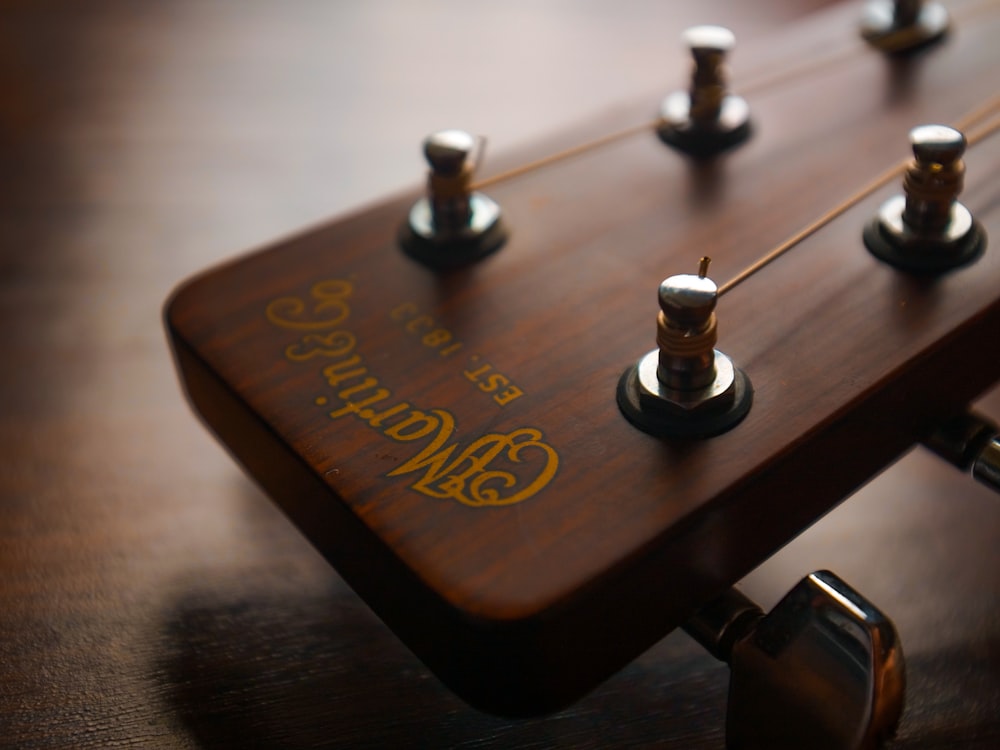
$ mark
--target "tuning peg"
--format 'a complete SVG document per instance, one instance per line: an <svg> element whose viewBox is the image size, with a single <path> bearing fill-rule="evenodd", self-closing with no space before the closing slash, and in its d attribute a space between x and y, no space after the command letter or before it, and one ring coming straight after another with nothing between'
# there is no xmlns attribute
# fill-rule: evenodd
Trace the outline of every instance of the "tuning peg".
<svg viewBox="0 0 1000 750"><path fill-rule="evenodd" d="M617 399L622 412L634 425L651 434L677 438L701 438L719 434L733 427L746 416L752 403L753 391L749 378L724 354L714 348L717 338L716 304L718 296L717 285L706 275L710 259L702 258L698 275L675 275L663 281L658 289L657 348L641 358L637 364L625 371L618 384Z"/></svg>
<svg viewBox="0 0 1000 750"><path fill-rule="evenodd" d="M866 226L863 236L866 246L876 257L900 269L916 273L938 273L969 263L981 254L986 244L985 232L966 207L957 200L963 186L965 167L962 157L966 147L966 137L959 131L943 125L923 125L910 131L909 135L914 157L905 174L902 195L897 195L882 205L874 219Z"/></svg>
<svg viewBox="0 0 1000 750"><path fill-rule="evenodd" d="M773 750L777 748L809 748L813 750L863 750L875 748L894 734L902 712L905 687L905 664L898 636L893 623L868 601L831 572L819 571L804 578L767 614L734 588L709 604L682 627L717 658L730 664L731 671L726 726L726 746L734 750Z"/></svg>
<svg viewBox="0 0 1000 750"><path fill-rule="evenodd" d="M939 40L948 32L950 24L949 15L944 6L937 2L924 3L920 0L873 0L865 6L860 29L862 37L874 47L891 54L909 53Z"/></svg>
<svg viewBox="0 0 1000 750"><path fill-rule="evenodd" d="M976 479L996 492L1000 492L1000 427L986 418L974 413L966 413L950 420L928 438L924 444L934 452L963 471L967 471Z"/></svg>
<svg viewBox="0 0 1000 750"><path fill-rule="evenodd" d="M429 166L427 195L413 206L400 232L400 242L405 252L417 260L435 269L449 269L469 264L499 249L507 236L501 221L499 206L487 196L472 190L471 179L483 151L484 140L461 130L443 130L431 134L424 140L423 151Z"/></svg>
<svg viewBox="0 0 1000 750"><path fill-rule="evenodd" d="M728 29L717 26L696 26L684 32L684 39L695 59L690 90L671 93L662 103L657 131L659 138L669 145L697 158L709 158L746 140L750 134L749 107L744 99L727 92L724 59L735 45L735 36Z"/></svg>

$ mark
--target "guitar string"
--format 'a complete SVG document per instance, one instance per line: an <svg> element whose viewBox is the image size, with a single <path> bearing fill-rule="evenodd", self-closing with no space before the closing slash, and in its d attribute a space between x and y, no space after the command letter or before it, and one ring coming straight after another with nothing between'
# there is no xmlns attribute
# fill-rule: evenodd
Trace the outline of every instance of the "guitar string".
<svg viewBox="0 0 1000 750"><path fill-rule="evenodd" d="M469 184L469 189L474 192L569 159L656 128L662 122L662 118L657 118L624 128L532 161ZM813 73L855 56L859 52L871 48L856 37L853 43L824 57L773 73L758 74L739 87L740 92L747 95L761 92L803 76L808 73ZM981 2L962 7L952 12L956 19L970 19L992 9L993 0L984 0Z"/></svg>
<svg viewBox="0 0 1000 750"><path fill-rule="evenodd" d="M469 186L471 190L480 190L543 168L554 164L651 130L655 130L662 121L661 116L638 124L621 129L513 168L473 183ZM777 73L761 74L739 87L739 94L749 95L762 92L810 73L814 73L855 56L865 45L856 43L824 57Z"/></svg>
<svg viewBox="0 0 1000 750"><path fill-rule="evenodd" d="M869 196L902 174L911 162L912 158L906 158L883 172L867 185L843 202L827 212L787 239L718 288L718 296L720 297L792 249ZM1000 96L996 96L984 104L966 114L955 123L953 127L964 132L988 117L1000 108ZM984 139L1000 131L1000 116L966 136L967 143L970 148Z"/></svg>

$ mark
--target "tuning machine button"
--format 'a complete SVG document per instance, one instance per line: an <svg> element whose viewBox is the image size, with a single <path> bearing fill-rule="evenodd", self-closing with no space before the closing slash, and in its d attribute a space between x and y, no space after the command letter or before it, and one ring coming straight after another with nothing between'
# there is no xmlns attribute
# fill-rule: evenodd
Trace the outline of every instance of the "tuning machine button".
<svg viewBox="0 0 1000 750"><path fill-rule="evenodd" d="M698 275L680 275L669 277L660 284L658 295L660 310L657 319L657 348L640 359L638 363L625 371L618 384L617 401L627 419L642 430L655 435L679 438L701 438L719 434L733 427L746 416L752 403L753 390L748 377L724 354L714 348L717 338L716 306L718 293L716 284L706 276L709 258L702 258Z"/></svg>
<svg viewBox="0 0 1000 750"><path fill-rule="evenodd" d="M910 139L915 159L905 173L903 184L904 194L895 196L881 206L876 216L866 227L863 235L866 246L878 258L901 269L916 273L938 273L969 263L980 255L986 246L986 233L966 207L956 200L963 187L965 167L962 158L966 145L965 136L957 130L943 125L924 125L911 130Z"/></svg>
<svg viewBox="0 0 1000 750"><path fill-rule="evenodd" d="M871 45L890 54L909 53L939 40L948 32L950 24L949 14L943 5L937 2L926 3L921 0L873 0L865 6L861 24L861 35Z"/></svg>
<svg viewBox="0 0 1000 750"><path fill-rule="evenodd" d="M709 158L746 140L750 134L749 108L744 98L728 93L726 82L725 56L734 46L735 38L732 32L723 27L706 25L690 28L684 34L684 39L695 59L690 90L673 92L662 103L657 134L666 144L697 158Z"/></svg>
<svg viewBox="0 0 1000 750"><path fill-rule="evenodd" d="M905 663L898 635L891 621L862 596L831 572L819 571L804 578L766 615L750 600L733 588L706 606L682 627L719 660L729 663L731 670L726 727L726 747L748 750L783 748L809 748L813 750L854 750L875 748L894 734L902 712L905 690Z"/></svg>
<svg viewBox="0 0 1000 750"><path fill-rule="evenodd" d="M493 200L471 188L472 176L483 151L483 140L461 130L444 130L433 133L425 139L423 146L424 155L429 165L427 196L417 201L412 208L400 232L400 244L407 254L428 266L437 269L448 269L467 265L499 249L506 238L499 207Z"/></svg>
<svg viewBox="0 0 1000 750"><path fill-rule="evenodd" d="M925 441L925 445L938 455L963 471L967 471L976 479L996 492L1000 492L1000 426L977 414L966 413L948 421Z"/></svg>

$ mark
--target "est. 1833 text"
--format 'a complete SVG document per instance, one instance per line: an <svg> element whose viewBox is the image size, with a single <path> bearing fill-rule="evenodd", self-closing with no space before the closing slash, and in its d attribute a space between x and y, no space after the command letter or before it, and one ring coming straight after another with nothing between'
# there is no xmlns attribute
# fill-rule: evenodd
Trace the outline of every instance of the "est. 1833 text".
<svg viewBox="0 0 1000 750"><path fill-rule="evenodd" d="M424 346L436 352L443 357L450 357L462 349L464 345L446 328L439 326L431 316L421 312L414 303L407 302L396 307L390 313L391 319L401 324L406 332L418 338ZM461 374L481 392L487 394L500 406L505 406L525 394L523 390L512 382L510 378L497 370L492 364L481 362L478 355L473 355L468 358L469 365Z"/></svg>

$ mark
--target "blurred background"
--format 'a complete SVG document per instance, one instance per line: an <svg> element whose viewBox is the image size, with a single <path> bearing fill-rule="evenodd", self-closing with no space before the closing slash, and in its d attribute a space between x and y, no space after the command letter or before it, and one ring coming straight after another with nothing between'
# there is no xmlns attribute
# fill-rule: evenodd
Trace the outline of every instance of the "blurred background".
<svg viewBox="0 0 1000 750"><path fill-rule="evenodd" d="M650 0L339 1L175 0L168 2L0 0L0 748L197 747L722 747L727 671L682 634L673 634L579 704L553 717L515 723L479 714L451 696L365 607L197 423L182 399L162 331L160 306L179 280L222 260L421 182L420 140L431 130L457 126L489 137L487 156L551 135L617 104L685 85L687 63L679 33L692 23L723 22L742 40L775 33L792 20L830 3L816 0L654 2ZM896 748L995 747L1000 739L1000 510L995 497L918 449L772 559L746 581L744 589L768 608L803 575L818 568L834 569L895 618L910 661L910 699ZM982 408L1000 418L996 393Z"/></svg>

